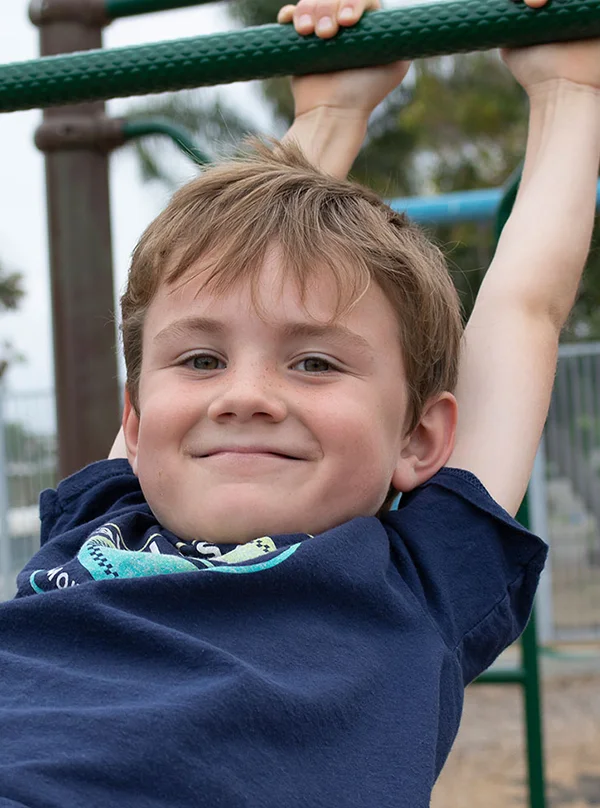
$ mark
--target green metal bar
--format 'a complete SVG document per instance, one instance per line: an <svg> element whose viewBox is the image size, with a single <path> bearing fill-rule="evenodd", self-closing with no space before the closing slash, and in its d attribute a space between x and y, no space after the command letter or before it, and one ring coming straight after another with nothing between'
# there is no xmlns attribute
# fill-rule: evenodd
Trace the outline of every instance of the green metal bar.
<svg viewBox="0 0 600 808"><path fill-rule="evenodd" d="M524 691L526 726L526 742L528 762L528 771L530 802L531 808L546 808L542 714L538 648L537 643L536 618L534 610L521 642L523 670L525 674Z"/></svg>
<svg viewBox="0 0 600 808"><path fill-rule="evenodd" d="M153 120L146 120L124 121L122 129L123 135L126 141L152 135L164 135L169 137L185 156L189 158L199 166L205 166L211 162L210 158L198 148L191 134L184 128L167 121Z"/></svg>
<svg viewBox="0 0 600 808"><path fill-rule="evenodd" d="M472 684L482 685L493 684L504 684L509 685L520 684L524 684L526 677L525 671L521 668L513 669L493 669L487 671L475 680Z"/></svg>
<svg viewBox="0 0 600 808"><path fill-rule="evenodd" d="M112 20L119 18L157 12L210 3L216 0L106 0L105 7L107 17Z"/></svg>
<svg viewBox="0 0 600 808"><path fill-rule="evenodd" d="M541 693L535 608L521 640L522 667L525 675L523 691L525 706L525 735L527 755L530 808L546 808L546 796L544 766L543 732L541 702ZM526 496L516 517L525 527L530 527L529 500ZM513 175L513 182L508 187L507 195L515 200L521 176L519 171L519 176ZM505 207L499 217L499 221L505 223L510 213L510 209Z"/></svg>
<svg viewBox="0 0 600 808"><path fill-rule="evenodd" d="M87 100L129 96L292 74L298 75L383 64L396 60L484 50L499 46L517 46L600 36L600 0L554 0L539 11L509 0L456 0L368 13L355 27L345 29L331 40L298 36L291 25L272 25L195 38L113 50L80 53L0 66L0 111L10 111L80 102Z"/></svg>
<svg viewBox="0 0 600 808"><path fill-rule="evenodd" d="M525 710L525 734L530 808L546 808L545 770L540 676L539 669L539 653L537 639L536 617L534 609L526 629L521 638L522 679ZM525 527L529 527L529 505L527 495L516 517ZM515 198L519 180L509 185L508 193ZM505 215L507 219L510 211L505 209Z"/></svg>
<svg viewBox="0 0 600 808"><path fill-rule="evenodd" d="M539 670L539 651L537 641L535 609L520 640L521 656L521 667L510 669L499 669L487 671L472 683L480 685L522 685L525 708L525 735L527 759L529 798L530 808L546 808L546 796L544 768L543 734L540 677ZM529 526L528 502L526 497L516 517L525 527ZM513 183L509 183L509 192L514 192Z"/></svg>

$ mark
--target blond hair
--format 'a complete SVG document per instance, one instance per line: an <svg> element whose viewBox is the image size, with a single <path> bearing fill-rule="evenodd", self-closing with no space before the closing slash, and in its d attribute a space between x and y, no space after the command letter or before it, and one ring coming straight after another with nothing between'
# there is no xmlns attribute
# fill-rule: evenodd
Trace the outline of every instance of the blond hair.
<svg viewBox="0 0 600 808"><path fill-rule="evenodd" d="M270 147L255 142L243 157L214 166L176 192L167 208L149 225L134 251L127 287L122 297L122 329L128 388L134 408L139 409L138 392L142 360L142 338L145 315L161 283L172 285L184 279L194 264L203 257L204 288L223 295L241 281L249 282L255 303L265 254L275 244L286 272L296 279L303 300L310 277L329 269L338 289L338 306L333 318L346 314L373 281L379 285L397 315L399 341L405 365L408 388L407 433L417 425L426 401L456 386L462 325L459 300L441 253L415 225L383 203L375 193L363 186L330 177L311 166L296 146L276 144Z"/></svg>

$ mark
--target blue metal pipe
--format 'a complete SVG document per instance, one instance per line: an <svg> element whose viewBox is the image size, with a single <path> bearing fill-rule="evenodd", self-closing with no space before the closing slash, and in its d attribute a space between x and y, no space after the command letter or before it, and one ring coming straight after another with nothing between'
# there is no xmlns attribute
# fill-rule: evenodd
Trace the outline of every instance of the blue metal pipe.
<svg viewBox="0 0 600 808"><path fill-rule="evenodd" d="M463 222L485 222L493 220L502 199L504 192L503 188L459 192L432 197L416 197L398 198L390 201L391 207L396 211L405 213L414 221L421 224L453 224ZM600 181L598 185L597 204L600 208Z"/></svg>

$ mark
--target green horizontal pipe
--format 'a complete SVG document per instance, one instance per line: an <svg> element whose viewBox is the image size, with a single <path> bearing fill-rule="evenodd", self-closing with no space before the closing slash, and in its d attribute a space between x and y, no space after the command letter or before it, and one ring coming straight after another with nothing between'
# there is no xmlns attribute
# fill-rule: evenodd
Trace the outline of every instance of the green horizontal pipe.
<svg viewBox="0 0 600 808"><path fill-rule="evenodd" d="M489 670L476 679L473 684L501 684L510 685L519 684L524 685L526 677L524 669L516 668L517 669L495 670Z"/></svg>
<svg viewBox="0 0 600 808"><path fill-rule="evenodd" d="M163 11L204 4L215 1L213 0L106 0L105 5L105 9L107 17L113 20L119 18Z"/></svg>
<svg viewBox="0 0 600 808"><path fill-rule="evenodd" d="M123 135L126 141L146 136L163 135L169 137L182 152L199 166L205 166L211 162L210 158L198 148L192 135L184 128L167 121L147 119L148 120L124 121L122 129Z"/></svg>
<svg viewBox="0 0 600 808"><path fill-rule="evenodd" d="M553 648L543 647L539 649L540 654L557 660L569 662L582 662L587 661L596 662L600 662L600 654L594 652L588 653L576 653L559 651Z"/></svg>
<svg viewBox="0 0 600 808"><path fill-rule="evenodd" d="M600 36L600 0L551 0L547 7L537 10L511 0L456 0L368 13L355 27L346 29L330 41L298 36L291 25L272 25L189 39L104 51L91 51L0 66L0 112L159 92L293 74L297 75L389 63L395 60L490 49L499 46L517 46L563 40Z"/></svg>

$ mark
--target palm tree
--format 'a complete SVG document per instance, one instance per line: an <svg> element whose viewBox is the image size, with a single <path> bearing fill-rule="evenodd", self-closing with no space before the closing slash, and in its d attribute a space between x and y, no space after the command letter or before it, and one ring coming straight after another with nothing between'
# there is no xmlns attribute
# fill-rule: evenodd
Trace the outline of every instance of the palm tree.
<svg viewBox="0 0 600 808"><path fill-rule="evenodd" d="M24 295L24 290L22 284L23 279L21 273L8 270L0 264L0 311L13 310L17 308Z"/></svg>
<svg viewBox="0 0 600 808"><path fill-rule="evenodd" d="M0 264L0 311L8 311L16 309L24 295L24 290L22 284L22 274L18 272L8 270ZM12 343L8 340L0 341L0 379L11 364L16 361L21 361L22 357L14 349Z"/></svg>

